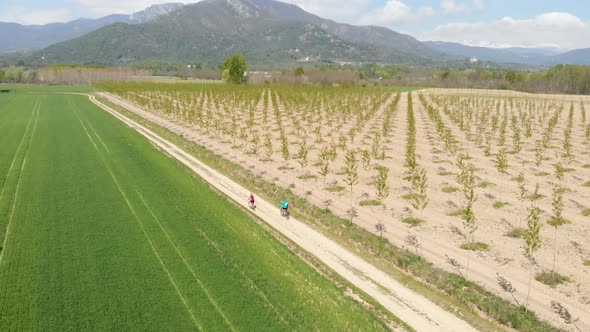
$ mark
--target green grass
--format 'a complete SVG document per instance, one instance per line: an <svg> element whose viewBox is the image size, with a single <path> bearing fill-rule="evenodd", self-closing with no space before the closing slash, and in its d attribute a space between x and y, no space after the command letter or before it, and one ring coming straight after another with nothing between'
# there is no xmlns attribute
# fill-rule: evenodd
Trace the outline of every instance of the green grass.
<svg viewBox="0 0 590 332"><path fill-rule="evenodd" d="M67 92L86 93L100 90L89 85L41 85L19 84L4 84L0 85L1 89L7 89L15 91L17 94L24 93L29 93L31 92L40 93L53 92L51 93L60 92Z"/></svg>
<svg viewBox="0 0 590 332"><path fill-rule="evenodd" d="M571 278L567 276L560 275L560 274L556 272L552 272L548 271L550 272L543 272L536 275L535 278L538 281L546 285L553 287L557 286L557 285L566 283L571 282Z"/></svg>
<svg viewBox="0 0 590 332"><path fill-rule="evenodd" d="M542 177L550 175L550 173L543 171L541 172L534 173L534 175L538 177Z"/></svg>
<svg viewBox="0 0 590 332"><path fill-rule="evenodd" d="M140 135L80 96L16 94L12 99L0 104L0 128L3 138L3 147L0 151L0 183L4 183L4 194L0 200L0 235L10 225L0 262L0 330L239 330L258 330L262 327L269 330L386 330L387 326L375 314L345 295L342 289L301 259L250 216L177 163L160 152Z"/></svg>
<svg viewBox="0 0 590 332"><path fill-rule="evenodd" d="M410 194L406 194L402 196L403 199L408 200L414 200L419 198L420 196L419 194L413 193L408 193Z"/></svg>
<svg viewBox="0 0 590 332"><path fill-rule="evenodd" d="M330 186L323 189L329 192L343 192L346 188L342 186Z"/></svg>
<svg viewBox="0 0 590 332"><path fill-rule="evenodd" d="M586 182L581 186L587 187L590 187L590 181Z"/></svg>
<svg viewBox="0 0 590 332"><path fill-rule="evenodd" d="M487 181L483 181L478 184L478 187L483 188L487 188L493 186L495 186L495 184Z"/></svg>
<svg viewBox="0 0 590 332"><path fill-rule="evenodd" d="M480 313L500 324L519 331L528 332L546 331L556 332L560 330L539 319L533 311L518 307L494 294L475 283L466 280L461 276L440 269L410 251L396 246L382 239L377 235L333 214L330 210L317 207L302 198L295 195L287 188L282 188L259 177L235 163L231 162L201 146L119 107L106 102L111 106L186 149L190 153L219 171L229 175L236 181L247 187L257 188L260 196L272 201L278 201L287 196L294 204L293 213L300 219L316 227L344 246L352 250L404 283L404 284L466 320L482 331L498 331L501 327L481 317Z"/></svg>
<svg viewBox="0 0 590 332"><path fill-rule="evenodd" d="M377 206L381 205L381 202L378 200L362 200L364 201L360 201L359 204L361 206Z"/></svg>
<svg viewBox="0 0 590 332"><path fill-rule="evenodd" d="M510 205L510 204L506 202L496 201L493 205L494 208L497 209L503 208L505 206Z"/></svg>
<svg viewBox="0 0 590 332"><path fill-rule="evenodd" d="M508 236L506 237L517 238L524 238L524 237L526 230L527 229L521 228L514 228L504 235Z"/></svg>
<svg viewBox="0 0 590 332"><path fill-rule="evenodd" d="M437 174L441 176L446 176L455 175L455 173L454 172L446 171L442 171Z"/></svg>
<svg viewBox="0 0 590 332"><path fill-rule="evenodd" d="M318 176L311 174L306 174L302 175L296 177L302 180L317 179L318 177Z"/></svg>
<svg viewBox="0 0 590 332"><path fill-rule="evenodd" d="M563 218L550 217L548 221L547 222L548 225L555 227L561 226L567 224L571 224L571 221L566 219L562 217Z"/></svg>
<svg viewBox="0 0 590 332"><path fill-rule="evenodd" d="M447 213L448 216L456 217L464 215L463 214L463 209L457 209L457 210Z"/></svg>
<svg viewBox="0 0 590 332"><path fill-rule="evenodd" d="M584 164L582 167L582 168L589 169L590 169L590 164Z"/></svg>
<svg viewBox="0 0 590 332"><path fill-rule="evenodd" d="M414 227L426 222L425 220L417 218L410 217L408 218L404 218L402 221L402 222L410 225L413 227Z"/></svg>
<svg viewBox="0 0 590 332"><path fill-rule="evenodd" d="M533 192L533 194L526 196L526 198L527 200L534 201L544 198L545 196L541 194L534 194Z"/></svg>
<svg viewBox="0 0 590 332"><path fill-rule="evenodd" d="M583 209L581 213L584 216L590 216L590 208L585 208L587 209Z"/></svg>
<svg viewBox="0 0 590 332"><path fill-rule="evenodd" d="M590 260L585 260L583 263L584 266L590 266Z"/></svg>
<svg viewBox="0 0 590 332"><path fill-rule="evenodd" d="M489 245L485 243L479 242L472 242L474 243L469 242L471 243L467 243L460 245L460 247L461 249L474 251L485 251L489 250Z"/></svg>
<svg viewBox="0 0 590 332"><path fill-rule="evenodd" d="M459 191L459 188L454 187L450 187L446 186L448 187L443 187L442 190L444 193L453 193Z"/></svg>

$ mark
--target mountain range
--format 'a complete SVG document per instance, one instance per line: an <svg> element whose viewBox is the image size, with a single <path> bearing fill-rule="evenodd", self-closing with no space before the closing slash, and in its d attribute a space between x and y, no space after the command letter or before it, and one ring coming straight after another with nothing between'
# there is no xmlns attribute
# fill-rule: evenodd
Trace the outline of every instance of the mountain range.
<svg viewBox="0 0 590 332"><path fill-rule="evenodd" d="M242 53L253 63L280 63L300 61L354 63L368 62L425 65L445 63L473 57L483 61L540 66L547 66L559 63L590 64L590 49L575 50L562 54L552 49L522 48L511 48L501 49L469 46L456 43L440 42L421 42L410 36L381 27L344 24L325 19L309 13L294 5L272 0L205 0L195 4L185 5L174 3L152 6L143 11L128 15L111 15L98 19L81 19L69 22L35 26L24 26L13 23L0 23L0 51L35 50L28 60L34 64L69 63L111 65L124 65L157 61L189 63L216 64L232 53Z"/></svg>
<svg viewBox="0 0 590 332"><path fill-rule="evenodd" d="M96 19L88 19L84 18L64 23L52 23L44 25L23 25L15 23L10 23L0 22L0 52L24 51L41 49L56 43L82 36L88 33L117 22L132 24L139 24L144 23L156 17L170 12L182 7L182 4L176 3L168 3L170 4L154 5L142 11L128 15L120 14L115 14Z"/></svg>
<svg viewBox="0 0 590 332"><path fill-rule="evenodd" d="M569 64L590 65L590 48L584 49L579 49L561 53L557 50L544 48L494 48L469 46L458 43L435 41L437 42L429 41L423 43L429 47L438 51L449 55L469 58L474 57L479 60L500 63L511 63L538 66L551 66L562 63Z"/></svg>
<svg viewBox="0 0 590 332"><path fill-rule="evenodd" d="M363 27L337 23L311 14L294 5L271 0L205 0L198 3L185 6L141 24L116 23L89 33L81 37L56 44L35 53L36 60L42 58L51 63L89 63L111 65L153 61L163 61L187 63L219 63L221 59L235 53L242 53L254 63L280 63L298 61L324 61L404 63L429 63L438 53L410 36L379 27Z"/></svg>

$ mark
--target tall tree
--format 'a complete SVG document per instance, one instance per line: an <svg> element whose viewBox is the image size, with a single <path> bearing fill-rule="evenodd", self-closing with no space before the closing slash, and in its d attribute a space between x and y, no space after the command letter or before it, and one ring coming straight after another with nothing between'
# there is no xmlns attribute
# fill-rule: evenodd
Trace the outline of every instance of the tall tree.
<svg viewBox="0 0 590 332"><path fill-rule="evenodd" d="M223 79L230 83L236 84L240 84L246 82L246 76L247 64L246 59L243 55L239 54L234 54L226 59L224 63L224 68Z"/></svg>

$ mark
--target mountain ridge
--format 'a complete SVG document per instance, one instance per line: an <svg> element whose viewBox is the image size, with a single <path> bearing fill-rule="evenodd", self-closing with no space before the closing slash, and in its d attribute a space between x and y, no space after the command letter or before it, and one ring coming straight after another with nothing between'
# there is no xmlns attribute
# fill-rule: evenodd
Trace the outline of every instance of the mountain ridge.
<svg viewBox="0 0 590 332"><path fill-rule="evenodd" d="M42 57L53 63L96 63L106 65L122 65L133 62L142 62L158 60L193 63L217 63L225 57L234 53L243 53L255 63L294 61L308 58L317 61L339 61L401 63L430 63L437 53L410 36L401 34L384 28L356 26L334 22L306 12L297 6L272 0L206 0L195 4L186 5L175 11L159 16L148 22L136 25L114 24L92 32L80 38L56 44L36 53L37 59Z"/></svg>
<svg viewBox="0 0 590 332"><path fill-rule="evenodd" d="M550 66L562 63L567 64L590 65L590 48L584 49L577 49L562 53L545 49L517 47L507 48L497 48L473 46L458 43L439 41L423 41L424 44L443 53L454 56L460 56L466 58L475 57L479 60L488 61L492 61L498 63L512 63L539 66Z"/></svg>
<svg viewBox="0 0 590 332"><path fill-rule="evenodd" d="M44 48L56 43L82 36L89 32L91 32L114 23L123 22L130 24L140 24L148 21L158 16L180 8L184 5L180 3L168 3L164 4L151 6L141 11L127 15L123 14L113 14L96 19L80 18L64 23L51 23L43 25L23 25L11 22L0 22L0 52L30 51Z"/></svg>

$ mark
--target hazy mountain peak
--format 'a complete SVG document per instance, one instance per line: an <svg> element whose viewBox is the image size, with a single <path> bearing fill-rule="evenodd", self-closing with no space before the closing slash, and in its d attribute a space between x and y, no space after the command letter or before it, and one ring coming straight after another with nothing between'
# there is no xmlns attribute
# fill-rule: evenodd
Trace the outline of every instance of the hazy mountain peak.
<svg viewBox="0 0 590 332"><path fill-rule="evenodd" d="M167 14L178 9L184 5L181 3L167 3L165 4L153 5L149 7L144 10L129 15L129 22L132 23L137 24L146 22L152 19L162 15Z"/></svg>

